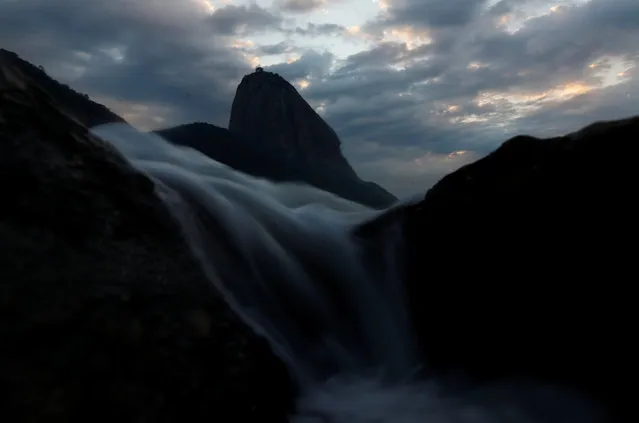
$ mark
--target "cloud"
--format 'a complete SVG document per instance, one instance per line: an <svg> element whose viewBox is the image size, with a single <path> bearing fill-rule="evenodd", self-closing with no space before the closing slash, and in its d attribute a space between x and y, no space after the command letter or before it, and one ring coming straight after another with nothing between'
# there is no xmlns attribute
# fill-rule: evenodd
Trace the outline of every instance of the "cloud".
<svg viewBox="0 0 639 423"><path fill-rule="evenodd" d="M288 80L291 81L304 78L319 78L325 74L332 65L334 58L330 52L326 52L321 54L315 51L311 50L303 53L297 60L291 61L291 63L282 63L275 65L265 67L265 70L276 73L278 73Z"/></svg>
<svg viewBox="0 0 639 423"><path fill-rule="evenodd" d="M347 33L347 28L342 25L335 24L329 23L317 24L311 23L307 23L305 27L298 27L291 31L289 31L293 34L308 36L328 36L341 35Z"/></svg>
<svg viewBox="0 0 639 423"><path fill-rule="evenodd" d="M445 27L457 27L465 25L472 21L474 17L478 14L485 0L395 0L390 2L386 12L378 23L384 26L403 25L410 25L414 27L438 28Z"/></svg>
<svg viewBox="0 0 639 423"><path fill-rule="evenodd" d="M239 6L229 5L214 11L208 20L216 33L226 35L244 35L270 29L278 29L282 22L282 18L275 15L267 10L262 8L256 4L252 4L248 6Z"/></svg>
<svg viewBox="0 0 639 423"><path fill-rule="evenodd" d="M307 13L320 8L324 6L328 2L325 0L283 0L279 2L279 8L284 11L296 13Z"/></svg>
<svg viewBox="0 0 639 423"><path fill-rule="evenodd" d="M258 49L261 55L276 55L283 54L289 52L295 48L292 45L283 41L278 43L274 44L259 46Z"/></svg>
<svg viewBox="0 0 639 423"><path fill-rule="evenodd" d="M93 2L74 0L25 0L0 3L0 38L5 45L35 63L44 65L50 74L108 104L147 128L199 120L226 125L236 84L258 64L289 79L340 135L345 153L361 176L380 183L401 196L424 190L445 173L492 150L508 137L522 132L540 136L563 134L596 120L618 118L638 113L639 77L639 3L635 0L389 0L372 3L368 0L318 1L277 1L268 9L266 2L209 0L156 0Z"/></svg>
<svg viewBox="0 0 639 423"><path fill-rule="evenodd" d="M374 86L379 99L379 110L386 109L384 102L395 103L397 95L408 94L414 99L413 110L423 112L423 104L430 113L421 115L421 120L441 121L440 107L451 108L449 118L464 112L466 116L487 117L500 110L500 118L515 119L522 111L524 101L516 98L518 93L531 99L540 95L546 102L551 100L549 91L556 91L556 96L565 98L587 91L600 92L602 85L619 81L606 82L605 67L616 61L618 66L631 67L637 58L639 31L630 25L616 26L614 19L597 21L597 15L618 16L621 10L629 16L631 6L639 11L639 5L630 1L593 1L587 5L568 8L531 19L518 32L510 33L498 27L486 27L486 14L471 22L463 34L440 33L434 32L432 43L410 50L405 43L380 43L367 51L353 55L343 61L343 67L328 78L329 83L308 92L330 103L343 94L361 99L369 98ZM450 51L441 51L436 46L441 42L450 45ZM533 109L541 103L528 100L526 105ZM596 61L602 61L601 65L590 67ZM598 22L596 33L590 29Z"/></svg>
<svg viewBox="0 0 639 423"><path fill-rule="evenodd" d="M114 106L127 103L148 105L148 110L165 110L160 119L146 118L146 122L156 122L156 126L168 125L188 120L204 120L225 125L228 121L228 112L236 84L253 67L241 49L233 48L234 38L219 36L220 29L233 28L233 13L228 14L228 9L220 9L212 16L204 13L194 2L166 2L161 0L94 2L75 0L61 0L54 2L43 0L25 0L18 2L5 2L0 5L0 36L6 48L13 49L30 61L44 66L51 75ZM265 25L266 21L256 17L260 14L249 8L244 16L248 26ZM210 22L225 22L220 28Z"/></svg>

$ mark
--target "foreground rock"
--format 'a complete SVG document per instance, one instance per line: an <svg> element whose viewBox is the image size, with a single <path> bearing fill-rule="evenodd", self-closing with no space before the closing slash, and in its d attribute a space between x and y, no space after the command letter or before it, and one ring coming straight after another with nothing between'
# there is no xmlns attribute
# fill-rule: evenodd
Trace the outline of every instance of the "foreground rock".
<svg viewBox="0 0 639 423"><path fill-rule="evenodd" d="M99 140L91 137L81 123L60 109L45 91L0 54L0 188L4 196L0 218L0 378L2 417L11 422L137 422L284 421L292 403L291 383L282 364L270 351L267 344L238 319L206 280L179 235L178 228L156 196L151 181L133 170L120 155Z"/></svg>
<svg viewBox="0 0 639 423"><path fill-rule="evenodd" d="M599 123L564 137L545 140L522 136L507 141L496 152L443 178L417 205L404 208L360 230L362 235L372 236L378 226L399 219L404 223L407 246L407 291L413 317L431 371L442 374L461 372L480 383L507 378L523 378L576 388L600 403L619 421L636 420L632 383L636 357L636 298L635 292L637 223L638 209L636 195L639 179L636 169L639 134L639 117L620 121Z"/></svg>

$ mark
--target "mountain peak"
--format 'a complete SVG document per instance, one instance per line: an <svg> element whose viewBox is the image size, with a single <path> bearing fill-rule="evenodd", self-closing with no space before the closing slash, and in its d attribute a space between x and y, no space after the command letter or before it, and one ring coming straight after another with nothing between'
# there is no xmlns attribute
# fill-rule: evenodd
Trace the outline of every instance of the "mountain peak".
<svg viewBox="0 0 639 423"><path fill-rule="evenodd" d="M341 142L335 132L286 79L276 73L266 71L258 67L255 72L244 76L236 91L231 113L229 128L232 132L238 133L250 140L267 140L281 149L288 156L302 158L316 162L330 162L341 167L351 173L352 169L341 153Z"/></svg>

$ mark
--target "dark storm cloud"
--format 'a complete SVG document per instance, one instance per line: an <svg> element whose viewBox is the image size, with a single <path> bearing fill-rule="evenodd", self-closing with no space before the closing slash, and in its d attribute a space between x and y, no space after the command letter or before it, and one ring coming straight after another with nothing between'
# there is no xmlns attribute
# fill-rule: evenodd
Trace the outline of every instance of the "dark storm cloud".
<svg viewBox="0 0 639 423"><path fill-rule="evenodd" d="M305 28L299 27L287 32L294 34L305 36L323 36L340 35L346 32L347 28L341 25L335 24L326 23L322 24L318 24L308 23Z"/></svg>
<svg viewBox="0 0 639 423"><path fill-rule="evenodd" d="M365 52L352 55L343 62L341 68L322 83L308 89L307 94L317 102L334 103L346 96L368 106L360 113L354 108L349 112L328 107L327 116L344 136L390 143L398 146L412 144L442 152L458 149L479 148L484 151L491 150L505 133L503 129L485 128L481 124L465 125L448 123L437 110L447 103L458 107L458 115L488 116L496 112L494 105L479 106L471 100L480 93L488 91L525 90L543 91L555 86L577 80L596 83L595 70L588 70L588 64L605 55L636 58L639 45L639 18L634 27L624 16L635 16L639 9L639 3L632 0L594 0L585 6L563 9L556 13L529 20L521 30L511 34L495 27L491 15L483 15L472 22L464 21L468 30L456 34L451 42L449 32L442 36L453 48L448 51L437 49L438 38L434 36L434 43L411 50L401 43L382 43ZM596 109L570 120L574 125L584 124L597 117ZM385 117L399 109L404 115L402 120L387 122ZM398 102L400 92L410 92L415 100ZM404 21L395 20L394 25L402 26L415 20L414 16ZM387 65L402 62L407 68L396 70ZM571 129L571 125L563 125L551 125L559 131ZM366 116L374 116L381 121L364 123ZM489 140L481 138L493 133L495 137ZM470 67L473 62L482 63L481 67ZM508 130L518 132L514 122ZM511 2L510 10L522 2ZM626 24L616 25L617 20L624 20Z"/></svg>
<svg viewBox="0 0 639 423"><path fill-rule="evenodd" d="M221 124L227 124L230 104L236 84L251 69L242 59L240 52L229 48L222 37L215 37L215 30L234 28L237 9L221 9L207 22L202 19L203 14L178 2L171 3L155 0L134 3L129 1L91 2L76 0L25 0L0 4L0 38L3 42L3 47L14 50L30 61L43 65L52 76L68 81L77 89L88 92L94 97L115 99L124 101L165 105L173 110L166 124L193 120L206 120ZM271 22L254 9L248 8L243 16L248 19L246 25L260 27ZM84 72L77 78L70 75L69 69L80 69ZM114 56L123 55L122 60L114 60Z"/></svg>
<svg viewBox="0 0 639 423"><path fill-rule="evenodd" d="M391 42L381 42L372 48L352 55L347 58L340 69L341 73L359 70L369 67L379 67L395 62L404 56L408 51L405 43Z"/></svg>
<svg viewBox="0 0 639 423"><path fill-rule="evenodd" d="M518 8L520 8L525 5L547 6L548 2L541 0L501 0L489 7L488 13L495 16L503 15L509 13L516 12Z"/></svg>
<svg viewBox="0 0 639 423"><path fill-rule="evenodd" d="M479 12L486 0L396 0L391 2L387 15L378 21L379 26L396 25L408 25L419 27L439 28L444 27L458 27L466 25L473 20Z"/></svg>
<svg viewBox="0 0 639 423"><path fill-rule="evenodd" d="M325 0L281 0L278 4L280 10L289 12L298 13L307 13L315 10L322 7L326 3Z"/></svg>
<svg viewBox="0 0 639 423"><path fill-rule="evenodd" d="M639 67L635 67L627 72L627 82L599 91L590 92L564 102L552 104L542 108L535 112L519 119L516 124L518 129L536 136L551 136L564 133L566 127L573 130L591 122L602 120L612 120L639 114Z"/></svg>
<svg viewBox="0 0 639 423"><path fill-rule="evenodd" d="M320 77L326 73L334 60L334 56L330 52L321 53L311 50L303 53L299 59L291 63L282 63L265 67L265 70L279 74L289 81L306 78L316 78Z"/></svg>
<svg viewBox="0 0 639 423"><path fill-rule="evenodd" d="M294 50L294 46L286 42L283 41L276 44L266 45L259 46L257 50L262 55L277 55L286 53Z"/></svg>
<svg viewBox="0 0 639 423"><path fill-rule="evenodd" d="M209 19L210 22L216 33L227 35L238 34L245 34L272 29L278 29L282 22L282 18L277 16L255 4L248 6L237 6L229 5L216 10Z"/></svg>
<svg viewBox="0 0 639 423"><path fill-rule="evenodd" d="M555 13L528 21L524 28L512 35L505 36L499 33L485 34L469 45L474 51L471 58L491 62L502 71L510 69L527 70L526 79L531 83L537 84L551 76L564 78L575 76L575 71L584 67L591 61L603 55L614 55L635 56L639 50L637 39L639 32L639 3L632 0L594 0L585 6L561 9ZM621 16L635 16L630 21Z"/></svg>

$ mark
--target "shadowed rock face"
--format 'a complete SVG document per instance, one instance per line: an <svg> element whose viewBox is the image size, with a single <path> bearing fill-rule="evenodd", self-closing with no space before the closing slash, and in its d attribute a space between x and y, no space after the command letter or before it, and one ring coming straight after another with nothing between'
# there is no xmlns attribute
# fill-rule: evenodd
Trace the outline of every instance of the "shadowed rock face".
<svg viewBox="0 0 639 423"><path fill-rule="evenodd" d="M375 183L362 181L355 172L341 152L341 142L333 129L321 118L288 81L276 74L259 70L244 77L239 85L233 102L229 126L232 135L245 141L245 145L268 158L268 161L273 163L272 170L260 174L248 171L248 173L276 180L301 181L351 200L376 208L385 208L398 201L395 197ZM284 170L288 172L284 177L272 176Z"/></svg>
<svg viewBox="0 0 639 423"><path fill-rule="evenodd" d="M266 342L241 322L207 281L181 237L177 226L155 193L152 181L135 171L111 146L89 135L80 120L65 111L3 52L0 56L0 188L5 196L0 212L0 381L2 414L14 422L134 422L285 421L292 404L292 384L282 363L272 354Z"/></svg>
<svg viewBox="0 0 639 423"><path fill-rule="evenodd" d="M268 142L280 148L285 155L316 161L327 161L340 166L352 173L352 169L341 153L341 142L332 128L319 116L290 83L280 76L270 72L259 71L245 76L239 85L233 102L229 124L229 130L255 142Z"/></svg>
<svg viewBox="0 0 639 423"><path fill-rule="evenodd" d="M576 388L604 406L616 422L637 420L633 396L637 350L634 335L636 331L635 254L639 208L635 197L639 180L636 168L639 133L639 117L612 122L601 122L564 137L547 139L519 136L508 141L490 155L447 176L434 186L420 203L400 209L359 229L359 236L371 238L388 223L399 220L405 225L408 301L429 369L435 373L461 372L479 383L506 378L525 378Z"/></svg>

